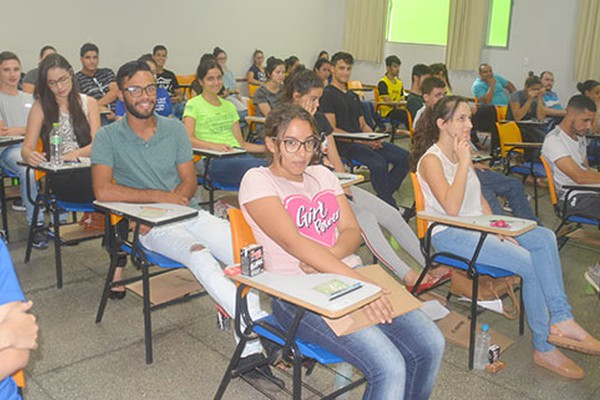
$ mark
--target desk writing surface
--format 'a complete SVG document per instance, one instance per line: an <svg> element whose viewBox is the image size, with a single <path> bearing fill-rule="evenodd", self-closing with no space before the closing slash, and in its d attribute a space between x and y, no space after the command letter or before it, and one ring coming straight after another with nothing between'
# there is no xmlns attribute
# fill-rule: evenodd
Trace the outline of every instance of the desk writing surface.
<svg viewBox="0 0 600 400"><path fill-rule="evenodd" d="M333 135L336 138L342 138L354 140L370 140L374 141L386 138L390 135L385 133L363 132L351 133L343 132L345 133L338 132L334 132Z"/></svg>
<svg viewBox="0 0 600 400"><path fill-rule="evenodd" d="M347 173L337 172L333 172L337 176L340 183L343 188L345 188L359 183L363 181L364 181L364 176L362 175Z"/></svg>
<svg viewBox="0 0 600 400"><path fill-rule="evenodd" d="M374 103L378 106L382 106L381 105L390 107L401 106L405 106L407 105L407 101L406 101L400 100L402 101L381 101Z"/></svg>
<svg viewBox="0 0 600 400"><path fill-rule="evenodd" d="M94 201L94 204L98 209L111 212L151 226L159 226L191 218L198 214L198 210L188 207L180 205L167 203L137 203L115 202L106 202Z"/></svg>
<svg viewBox="0 0 600 400"><path fill-rule="evenodd" d="M246 122L253 122L263 124L266 122L266 117L250 116L246 116L245 118Z"/></svg>
<svg viewBox="0 0 600 400"><path fill-rule="evenodd" d="M476 153L472 155L472 162L475 163L479 163L491 160L492 158L492 156L488 154L480 154Z"/></svg>
<svg viewBox="0 0 600 400"><path fill-rule="evenodd" d="M600 191L600 183L592 183L588 184L566 184L561 187L566 190L572 189L579 190L586 190Z"/></svg>
<svg viewBox="0 0 600 400"><path fill-rule="evenodd" d="M235 156L248 153L245 149L239 148L234 148L230 151L221 151L205 149L197 148L193 148L193 153L198 155L214 157L222 157Z"/></svg>
<svg viewBox="0 0 600 400"><path fill-rule="evenodd" d="M311 311L330 318L338 318L373 301L381 295L381 290L378 286L363 282L362 287L345 295L330 301L328 295L320 292L314 288L333 280L339 280L351 286L357 280L343 275L324 273L301 275L282 275L266 271L253 277L244 276L240 274L233 277L236 282L242 283L260 290L266 293L301 306Z"/></svg>
<svg viewBox="0 0 600 400"><path fill-rule="evenodd" d="M505 146L509 146L521 148L540 148L542 147L542 143L532 142L505 142Z"/></svg>
<svg viewBox="0 0 600 400"><path fill-rule="evenodd" d="M91 167L91 161L89 157L80 157L77 162L72 162L64 161L61 165L57 166L53 166L49 161L38 164L39 165L33 168L49 173L56 173L87 169Z"/></svg>
<svg viewBox="0 0 600 400"><path fill-rule="evenodd" d="M0 136L0 147L10 146L11 145L20 143L24 141L24 136Z"/></svg>
<svg viewBox="0 0 600 400"><path fill-rule="evenodd" d="M536 221L501 215L486 215L470 217L464 216L457 217L422 211L417 213L417 217L433 222L438 222L449 225L474 229L486 232L508 236L518 236L535 228L537 225ZM503 220L511 226L503 228L490 226L494 220Z"/></svg>

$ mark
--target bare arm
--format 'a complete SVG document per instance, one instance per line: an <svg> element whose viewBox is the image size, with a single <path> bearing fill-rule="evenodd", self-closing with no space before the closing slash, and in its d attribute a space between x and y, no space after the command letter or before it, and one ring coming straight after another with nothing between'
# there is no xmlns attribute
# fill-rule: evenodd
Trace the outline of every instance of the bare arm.
<svg viewBox="0 0 600 400"><path fill-rule="evenodd" d="M40 163L46 161L46 157L45 153L40 153L36 151L37 145L39 141L44 115L41 106L37 100L33 106L29 114L27 126L24 141L22 147L22 159L32 166L36 166Z"/></svg>
<svg viewBox="0 0 600 400"><path fill-rule="evenodd" d="M533 101L533 97L528 97L525 103L521 106L519 102L511 101L510 100L509 107L510 107L515 121L519 121L523 119L530 109Z"/></svg>
<svg viewBox="0 0 600 400"><path fill-rule="evenodd" d="M583 169L569 156L565 156L555 161L556 166L566 175L571 179L578 184L583 184L600 183L600 173L596 171L589 169Z"/></svg>
<svg viewBox="0 0 600 400"><path fill-rule="evenodd" d="M108 91L103 97L98 100L98 105L101 106L106 106L112 103L117 99L118 89L116 82L111 82L108 87Z"/></svg>
<svg viewBox="0 0 600 400"><path fill-rule="evenodd" d="M246 78L248 83L251 84L260 86L261 84L262 86L262 82L256 79L254 74L252 71L248 71Z"/></svg>
<svg viewBox="0 0 600 400"><path fill-rule="evenodd" d="M506 90L510 93L514 93L517 90L515 86L512 82L508 81L506 87L505 86Z"/></svg>
<svg viewBox="0 0 600 400"><path fill-rule="evenodd" d="M6 127L4 123L4 121L0 121L0 136L21 136L25 135L26 130L26 126L12 127Z"/></svg>
<svg viewBox="0 0 600 400"><path fill-rule="evenodd" d="M258 144L246 142L243 137L239 122L236 121L232 127L232 132L235 138L242 148L249 152L256 153L265 153L265 144Z"/></svg>
<svg viewBox="0 0 600 400"><path fill-rule="evenodd" d="M90 157L93 140L95 136L101 125L100 120L100 116L98 108L98 102L92 97L88 96L88 113L87 117L90 128L90 133L92 141L88 145L75 150L69 153L64 154L64 160L70 161L74 161L81 157Z"/></svg>
<svg viewBox="0 0 600 400"><path fill-rule="evenodd" d="M345 168L342 161L336 144L336 140L333 135L329 135L327 139L327 159L334 168L336 172L345 172Z"/></svg>
<svg viewBox="0 0 600 400"><path fill-rule="evenodd" d="M493 99L496 88L496 84L497 82L495 78L493 78L488 82L489 86L488 90L485 95L481 96L479 99L482 103L486 105L490 104Z"/></svg>
<svg viewBox="0 0 600 400"><path fill-rule="evenodd" d="M4 319L0 325L0 380L4 379L20 369L24 368L28 364L30 350L37 348L37 338L38 328L35 317L27 312L31 307L33 303L12 302L0 306L0 311L5 315Z"/></svg>
<svg viewBox="0 0 600 400"><path fill-rule="evenodd" d="M546 116L546 108L543 101L543 92L539 92L541 93L537 96L536 111L536 118L540 121L544 120Z"/></svg>
<svg viewBox="0 0 600 400"><path fill-rule="evenodd" d="M269 104L267 103L259 103L261 104L257 104L257 106L260 110L264 117L267 117L269 114L271 110L271 108Z"/></svg>

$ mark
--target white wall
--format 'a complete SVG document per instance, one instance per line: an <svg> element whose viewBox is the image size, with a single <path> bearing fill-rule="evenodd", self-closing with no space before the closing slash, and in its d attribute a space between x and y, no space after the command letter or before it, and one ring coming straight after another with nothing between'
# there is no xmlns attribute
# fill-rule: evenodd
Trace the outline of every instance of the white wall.
<svg viewBox="0 0 600 400"><path fill-rule="evenodd" d="M53 44L60 53L66 56L77 71L80 67L79 48L84 42L91 41L99 46L101 65L116 69L125 62L151 51L154 44L163 43L169 50L168 68L180 74L194 73L200 56L218 45L229 53L229 67L237 77L244 75L250 65L251 55L255 48L261 48L267 56L274 55L281 58L294 54L311 67L320 49L339 50L343 42L344 0L251 0L175 0L171 1L159 0L55 0L5 1L0 7L1 21L0 50L12 50L18 54L26 71L37 65L39 50L45 44Z"/></svg>
<svg viewBox="0 0 600 400"><path fill-rule="evenodd" d="M481 61L490 63L496 72L513 82L517 88L522 88L527 72L532 69L537 75L543 70L550 70L554 72L556 81L554 89L564 104L575 91L574 64L578 9L578 1L552 0L513 0L513 8L509 49L484 49ZM384 55L397 54L402 61L401 77L406 87L410 87L410 74L412 65L421 62L427 64L444 61L446 47L403 44L387 42L385 47ZM354 69L354 77L370 83L376 82L385 71L384 65L362 62L358 62ZM477 76L476 71L450 71L450 79L456 94L470 95L470 85Z"/></svg>

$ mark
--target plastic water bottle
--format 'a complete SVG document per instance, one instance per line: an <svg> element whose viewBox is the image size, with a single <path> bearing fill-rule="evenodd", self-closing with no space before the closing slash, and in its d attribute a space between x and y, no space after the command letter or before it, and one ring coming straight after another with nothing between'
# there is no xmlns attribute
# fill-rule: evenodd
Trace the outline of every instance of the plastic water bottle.
<svg viewBox="0 0 600 400"><path fill-rule="evenodd" d="M476 338L475 352L474 357L474 369L479 370L484 370L487 364L489 364L488 352L490 344L491 338L489 331L489 327L487 324L483 324L481 330L478 334Z"/></svg>
<svg viewBox="0 0 600 400"><path fill-rule="evenodd" d="M50 136L49 140L50 144L50 162L51 166L56 167L61 166L63 162L62 153L62 138L59 131L59 123L53 123L53 127Z"/></svg>

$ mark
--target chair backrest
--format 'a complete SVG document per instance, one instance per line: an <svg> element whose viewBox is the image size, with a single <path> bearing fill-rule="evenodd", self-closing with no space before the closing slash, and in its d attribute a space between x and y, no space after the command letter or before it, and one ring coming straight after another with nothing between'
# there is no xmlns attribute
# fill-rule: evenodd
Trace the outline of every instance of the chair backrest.
<svg viewBox="0 0 600 400"><path fill-rule="evenodd" d="M177 75L176 78L179 85L183 90L185 99L189 99L192 97L191 84L196 80L196 76L197 75L194 74L190 75Z"/></svg>
<svg viewBox="0 0 600 400"><path fill-rule="evenodd" d="M352 80L347 83L347 87L349 90L356 89L363 89L364 87L361 81L359 80ZM358 94L361 99L363 99L366 97L365 96L364 92L359 91L355 93Z"/></svg>
<svg viewBox="0 0 600 400"><path fill-rule="evenodd" d="M415 206L417 212L424 210L425 204L420 184L417 177L416 173L412 172L411 171L410 175L413 186ZM420 240L424 237L428 227L427 221L417 217L417 233Z"/></svg>
<svg viewBox="0 0 600 400"><path fill-rule="evenodd" d="M556 207L558 203L558 199L556 189L555 183L553 179L553 174L552 169L549 163L544 156L540 156L540 158L545 170L548 183L548 187L551 201L552 205Z"/></svg>
<svg viewBox="0 0 600 400"><path fill-rule="evenodd" d="M256 116L256 106L254 103L252 98L249 98L247 101L248 116Z"/></svg>
<svg viewBox="0 0 600 400"><path fill-rule="evenodd" d="M240 253L241 249L256 242L251 228L246 221L241 210L239 209L229 208L228 213L232 237L232 247L235 263L240 263L241 254Z"/></svg>
<svg viewBox="0 0 600 400"><path fill-rule="evenodd" d="M24 388L25 386L25 379L23 370L21 369L14 373L12 376L16 384L19 388Z"/></svg>
<svg viewBox="0 0 600 400"><path fill-rule="evenodd" d="M497 122L496 124L499 136L501 155L502 158L506 158L508 151L511 150L510 147L505 145L505 143L510 142L522 142L522 137L520 129L515 121L509 121L511 122L503 123ZM525 151L522 149L513 149L514 152L522 153Z"/></svg>
<svg viewBox="0 0 600 400"><path fill-rule="evenodd" d="M506 119L507 112L508 108L508 106L502 106L496 105L495 108L496 108L497 122L499 122Z"/></svg>
<svg viewBox="0 0 600 400"><path fill-rule="evenodd" d="M257 85L249 83L248 84L248 89L249 97L252 99L256 91L260 86L261 85Z"/></svg>

